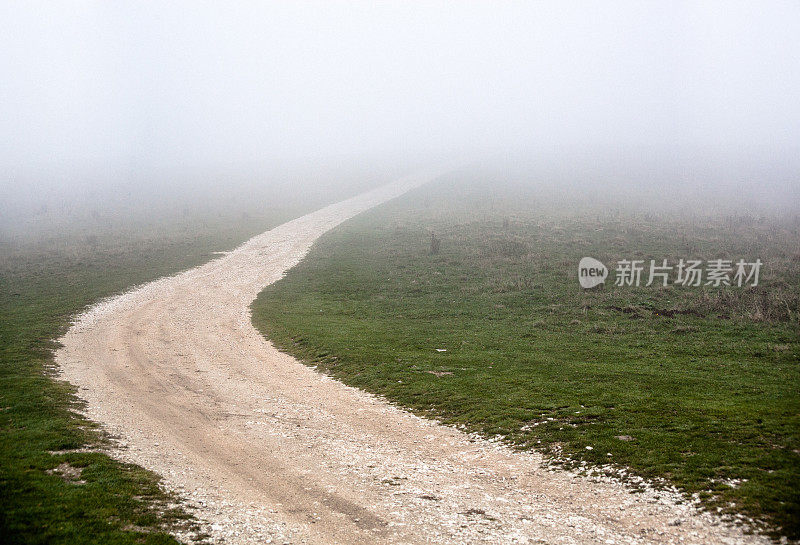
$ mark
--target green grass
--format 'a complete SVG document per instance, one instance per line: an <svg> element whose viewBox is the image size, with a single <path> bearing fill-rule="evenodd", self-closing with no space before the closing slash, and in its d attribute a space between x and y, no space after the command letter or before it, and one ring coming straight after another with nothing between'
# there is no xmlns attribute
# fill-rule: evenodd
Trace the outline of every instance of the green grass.
<svg viewBox="0 0 800 545"><path fill-rule="evenodd" d="M194 266L211 259L214 251L230 249L257 233L334 200L337 195L354 193L375 182L367 178L326 184L304 199L282 198L278 191L261 190L252 196L246 210L241 206L177 206L174 214L167 203L159 202L160 212L154 213L150 205L158 197L147 197L142 208L118 206L112 213L102 209L103 203L88 203L96 211L86 217L57 210L30 221L33 231L0 233L0 543L120 543L177 543L168 532L178 529L199 531L194 520L159 487L159 477L134 465L121 463L98 451L113 440L75 411L81 406L72 387L55 379L53 356L54 342L67 329L71 317L93 302L141 283ZM299 182L294 188L301 192L305 186Z"/></svg>
<svg viewBox="0 0 800 545"><path fill-rule="evenodd" d="M595 196L565 200L559 194L509 183L476 184L450 179L419 190L348 222L320 239L304 262L261 294L253 306L255 325L279 347L347 383L380 394L416 412L485 436L499 436L521 449L541 449L556 463L625 466L640 476L669 483L698 498L709 509L752 517L768 533L800 539L800 351L798 316L800 253L797 218L768 220L749 213L667 214L602 202ZM615 288L581 292L577 282L577 261L587 254L610 264L619 259L740 258L766 261L758 288ZM430 231L441 240L441 254L430 255Z"/></svg>

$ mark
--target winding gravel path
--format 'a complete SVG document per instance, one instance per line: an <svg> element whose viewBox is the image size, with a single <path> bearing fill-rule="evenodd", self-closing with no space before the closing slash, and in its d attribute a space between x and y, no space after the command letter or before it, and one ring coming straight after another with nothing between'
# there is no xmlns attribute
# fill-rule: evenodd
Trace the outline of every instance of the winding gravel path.
<svg viewBox="0 0 800 545"><path fill-rule="evenodd" d="M124 445L115 455L160 473L169 487L181 493L207 522L212 536L228 543L741 543L767 543L675 502L667 493L632 494L622 485L545 469L538 455L518 453L409 414L377 398L327 378L278 351L251 326L249 306L259 292L300 261L319 236L349 218L434 178L436 173L416 175L314 212L261 234L221 258L175 276L164 278L95 305L82 315L62 339L63 347L56 354L64 378L79 387L79 395L88 401L87 415L121 437Z"/></svg>

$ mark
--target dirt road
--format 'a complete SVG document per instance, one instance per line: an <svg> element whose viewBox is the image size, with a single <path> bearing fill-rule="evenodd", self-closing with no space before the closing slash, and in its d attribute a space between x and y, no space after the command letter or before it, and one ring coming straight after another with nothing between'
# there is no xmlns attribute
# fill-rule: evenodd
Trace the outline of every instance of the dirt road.
<svg viewBox="0 0 800 545"><path fill-rule="evenodd" d="M88 415L122 438L126 446L116 455L162 474L167 484L192 502L214 537L236 543L765 543L675 503L667 493L630 494L622 485L544 469L538 455L513 453L503 447L410 415L379 399L331 380L274 349L251 325L249 305L264 286L276 281L301 259L318 236L359 212L399 195L433 177L423 173L304 216L258 236L219 259L176 276L164 278L90 308L68 332L56 357L65 378L79 387L79 395L88 401Z"/></svg>

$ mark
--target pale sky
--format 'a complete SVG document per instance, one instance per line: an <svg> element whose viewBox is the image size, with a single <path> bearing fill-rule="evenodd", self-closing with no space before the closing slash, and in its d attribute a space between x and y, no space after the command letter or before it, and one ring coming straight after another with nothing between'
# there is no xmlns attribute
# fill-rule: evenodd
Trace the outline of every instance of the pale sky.
<svg viewBox="0 0 800 545"><path fill-rule="evenodd" d="M518 153L604 153L621 148L656 153L701 148L720 156L751 156L760 162L793 162L800 151L800 1L640 2L467 2L303 2L24 1L0 4L0 164L7 184L11 173L102 168L197 167L344 155L352 156L433 154L459 156L510 151Z"/></svg>

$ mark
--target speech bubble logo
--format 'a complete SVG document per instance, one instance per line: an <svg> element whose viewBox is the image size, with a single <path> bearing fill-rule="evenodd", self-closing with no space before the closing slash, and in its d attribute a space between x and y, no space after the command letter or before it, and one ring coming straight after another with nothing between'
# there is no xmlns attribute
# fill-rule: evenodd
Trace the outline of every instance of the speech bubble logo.
<svg viewBox="0 0 800 545"><path fill-rule="evenodd" d="M604 283L608 275L608 270L604 264L598 260L590 257L584 257L579 261L578 272L579 283L583 289L588 289Z"/></svg>

